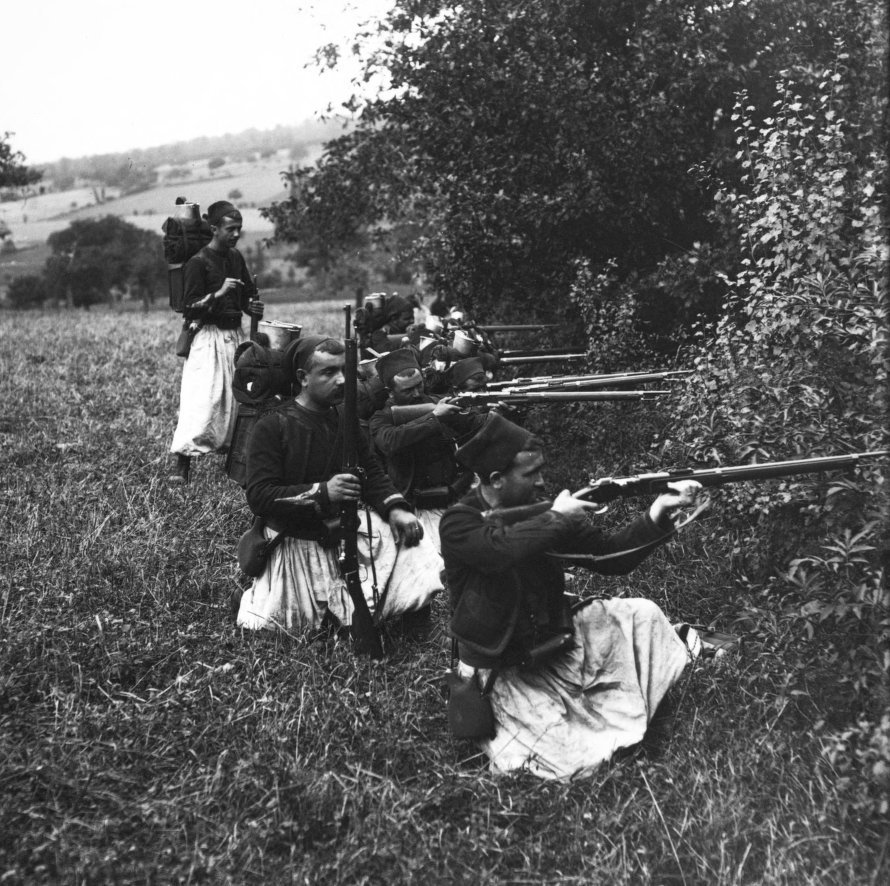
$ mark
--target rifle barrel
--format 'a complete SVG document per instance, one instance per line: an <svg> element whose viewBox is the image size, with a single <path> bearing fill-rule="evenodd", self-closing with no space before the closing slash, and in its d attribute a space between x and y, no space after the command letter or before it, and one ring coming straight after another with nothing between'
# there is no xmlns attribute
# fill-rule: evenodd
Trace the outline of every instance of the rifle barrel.
<svg viewBox="0 0 890 886"><path fill-rule="evenodd" d="M515 357L523 357L546 356L556 355L559 356L567 353L565 346L555 348L521 349L507 349L499 351L499 355L504 358Z"/></svg>
<svg viewBox="0 0 890 886"><path fill-rule="evenodd" d="M499 365L518 365L539 363L560 362L569 362L587 359L585 353L561 353L559 354L554 354L531 356L511 357L499 358Z"/></svg>
<svg viewBox="0 0 890 886"><path fill-rule="evenodd" d="M665 378L663 373L652 373L633 376L592 378L585 378L570 380L553 381L533 384L500 387L500 390L506 392L517 392L541 390L563 390L567 391L597 388L606 388L617 385L634 384L642 384L656 381L669 383L681 381L680 379L670 378Z"/></svg>
<svg viewBox="0 0 890 886"><path fill-rule="evenodd" d="M477 393L458 394L449 399L459 405L486 405L500 402L521 404L526 403L617 401L626 400L636 401L653 399L660 395L671 393L668 391L549 391Z"/></svg>
<svg viewBox="0 0 890 886"><path fill-rule="evenodd" d="M496 389L519 385L549 385L558 386L565 382L607 381L618 384L618 380L640 381L647 380L646 376L652 376L654 380L679 381L681 377L692 374L692 370L646 370L616 373L596 373L577 375L568 374L541 376L521 377L493 382L488 385L489 389Z"/></svg>
<svg viewBox="0 0 890 886"><path fill-rule="evenodd" d="M669 483L689 479L698 481L703 487L714 487L735 482L771 479L840 469L858 464L861 460L888 457L890 450L876 450L860 453L799 459L703 469L681 469L643 474L625 478L607 478L594 481L591 485L575 494L579 497L604 504L618 498L664 492Z"/></svg>
<svg viewBox="0 0 890 886"><path fill-rule="evenodd" d="M487 333L506 332L513 332L534 331L559 328L559 324L488 324L486 325L477 325L477 328Z"/></svg>

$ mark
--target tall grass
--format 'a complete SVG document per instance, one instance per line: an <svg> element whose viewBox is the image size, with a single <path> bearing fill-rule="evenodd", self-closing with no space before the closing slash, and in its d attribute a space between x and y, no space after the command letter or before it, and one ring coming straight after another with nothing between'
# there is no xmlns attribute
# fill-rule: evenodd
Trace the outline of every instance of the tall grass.
<svg viewBox="0 0 890 886"><path fill-rule="evenodd" d="M246 581L235 566L234 543L249 519L241 491L224 476L218 457L201 459L187 491L165 485L178 395L179 363L172 350L178 324L167 314L59 313L0 317L0 433L3 584L0 605L0 883L188 883L721 884L880 883L890 872L882 823L859 818L822 754L818 723L824 715L807 695L786 692L781 646L750 642L739 658L697 665L677 689L678 715L672 740L605 766L591 779L566 784L490 775L472 744L451 740L445 719L441 676L448 664L444 601L437 604L435 636L422 646L392 638L384 663L356 660L345 643L308 636L240 634L227 619L229 591ZM744 591L728 571L731 547L705 551L694 529L628 579L584 582L592 591L652 596L674 617L720 622L725 598ZM306 332L340 330L339 303L298 307Z"/></svg>

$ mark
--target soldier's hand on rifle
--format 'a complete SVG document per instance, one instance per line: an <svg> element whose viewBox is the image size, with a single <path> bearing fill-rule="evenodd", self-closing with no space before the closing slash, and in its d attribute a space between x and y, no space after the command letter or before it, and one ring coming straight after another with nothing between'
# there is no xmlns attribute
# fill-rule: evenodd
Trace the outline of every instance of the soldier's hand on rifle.
<svg viewBox="0 0 890 886"><path fill-rule="evenodd" d="M692 480L678 480L667 484L668 488L674 491L660 494L650 507L650 518L657 523L678 508L696 504L698 492L702 487L698 481Z"/></svg>
<svg viewBox="0 0 890 886"><path fill-rule="evenodd" d="M257 299L253 299L248 302L247 313L258 318L262 318L264 311L264 303Z"/></svg>
<svg viewBox="0 0 890 886"><path fill-rule="evenodd" d="M359 479L352 474L346 473L332 476L326 483L328 497L331 503L338 504L344 501L353 501L359 499L361 492L361 484Z"/></svg>
<svg viewBox="0 0 890 886"><path fill-rule="evenodd" d="M551 509L559 513L569 516L581 515L586 511L596 511L601 510L602 506L597 503L586 501L582 499L574 497L569 490L565 489L554 499Z"/></svg>
<svg viewBox="0 0 890 886"><path fill-rule="evenodd" d="M433 415L438 419L445 417L452 416L460 412L461 410L460 406L450 402L446 399L441 399L436 405L433 411Z"/></svg>
<svg viewBox="0 0 890 886"><path fill-rule="evenodd" d="M423 537L423 529L422 525L415 515L403 509L395 508L389 512L389 524L395 536L397 543L401 543L406 547L411 547L417 545Z"/></svg>

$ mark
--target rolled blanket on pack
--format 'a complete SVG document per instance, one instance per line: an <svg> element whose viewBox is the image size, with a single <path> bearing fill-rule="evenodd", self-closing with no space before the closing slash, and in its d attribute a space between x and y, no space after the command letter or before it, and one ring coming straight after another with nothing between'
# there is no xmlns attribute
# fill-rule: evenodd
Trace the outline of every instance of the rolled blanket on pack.
<svg viewBox="0 0 890 886"><path fill-rule="evenodd" d="M284 367L285 355L281 350L268 348L248 340L239 346L235 354L235 367L233 381L233 393L238 402L250 405L259 405L276 396L287 396L290 392L290 378Z"/></svg>
<svg viewBox="0 0 890 886"><path fill-rule="evenodd" d="M164 253L167 264L178 264L186 262L189 258L210 242L212 235L209 224L205 221L193 221L171 217L162 224Z"/></svg>

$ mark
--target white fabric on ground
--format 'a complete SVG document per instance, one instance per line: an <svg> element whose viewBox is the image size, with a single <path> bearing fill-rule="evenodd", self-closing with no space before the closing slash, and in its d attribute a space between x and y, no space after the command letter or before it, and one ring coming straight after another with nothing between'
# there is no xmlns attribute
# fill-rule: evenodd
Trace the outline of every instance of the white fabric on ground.
<svg viewBox="0 0 890 886"><path fill-rule="evenodd" d="M490 696L498 729L493 740L482 742L493 771L509 771L524 768L541 777L562 779L587 775L617 750L634 745L643 739L647 725L666 692L679 678L691 656L656 603L642 599L595 600L574 615L576 648L534 672L511 667L499 673ZM461 663L461 674L470 675L473 669ZM483 684L489 672L482 669L479 680Z"/></svg>
<svg viewBox="0 0 890 886"><path fill-rule="evenodd" d="M232 390L235 350L245 337L241 329L223 330L215 326L206 326L199 330L193 339L189 355L183 365L178 422L170 452L192 456L223 450L229 446L238 409Z"/></svg>
<svg viewBox="0 0 890 886"><path fill-rule="evenodd" d="M287 537L274 551L266 570L242 596L237 621L237 626L254 629L282 627L289 630L319 627L327 609L344 625L351 625L353 605L339 572L337 548L327 549L312 541ZM383 616L387 617L418 609L429 603L443 587L439 576L444 564L430 539L425 536L418 545L410 548L397 546L388 524L371 511L374 562L379 593L382 597L386 587ZM369 553L370 548L365 511L360 511L358 542L360 576L369 608L374 611L372 586L373 582ZM272 538L277 533L267 528L265 537Z"/></svg>

